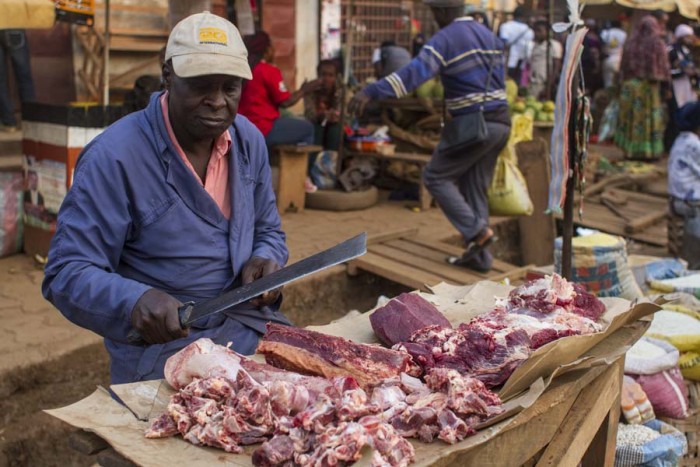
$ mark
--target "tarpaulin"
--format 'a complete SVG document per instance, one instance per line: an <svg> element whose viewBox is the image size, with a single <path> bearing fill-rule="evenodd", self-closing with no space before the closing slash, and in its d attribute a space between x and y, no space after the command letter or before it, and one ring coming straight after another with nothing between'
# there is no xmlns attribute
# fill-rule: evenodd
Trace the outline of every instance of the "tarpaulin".
<svg viewBox="0 0 700 467"><path fill-rule="evenodd" d="M55 10L54 1L50 0L2 0L0 3L0 29L34 29L49 28L53 27L55 18Z"/></svg>

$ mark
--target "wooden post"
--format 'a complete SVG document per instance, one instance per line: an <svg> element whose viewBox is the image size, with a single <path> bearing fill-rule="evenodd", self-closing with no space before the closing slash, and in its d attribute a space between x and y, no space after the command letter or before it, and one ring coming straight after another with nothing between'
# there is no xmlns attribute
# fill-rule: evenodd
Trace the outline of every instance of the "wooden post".
<svg viewBox="0 0 700 467"><path fill-rule="evenodd" d="M340 144L338 150L338 157L336 165L336 175L340 175L342 170L345 147L345 136L346 108L347 93L349 85L353 39L354 24L353 13L354 1L350 0L347 8L348 16L346 19L346 46L344 59L343 76L343 88L341 93L340 122Z"/></svg>
<svg viewBox="0 0 700 467"><path fill-rule="evenodd" d="M527 183L529 194L534 206L534 211L532 215L518 217L520 236L520 244L522 255L522 264L534 264L538 266L553 264L553 247L555 238L556 228L553 215L545 213L547 207L549 180L548 145L542 138L535 138L534 140L517 143L515 147L519 167Z"/></svg>
<svg viewBox="0 0 700 467"><path fill-rule="evenodd" d="M572 276L572 241L573 235L574 195L576 179L576 168L575 163L577 148L576 140L577 128L576 124L577 120L578 104L579 72L580 63L578 63L574 72L571 90L572 88L570 119L568 123L569 127L569 172L567 180L564 210L562 241L562 256L561 260L562 270L562 275L565 279L570 280Z"/></svg>
<svg viewBox="0 0 700 467"><path fill-rule="evenodd" d="M102 100L103 106L108 106L110 98L109 93L110 80L109 77L110 70L109 69L110 45L110 0L105 0L105 22L104 45L103 54L104 52L103 86L103 93Z"/></svg>

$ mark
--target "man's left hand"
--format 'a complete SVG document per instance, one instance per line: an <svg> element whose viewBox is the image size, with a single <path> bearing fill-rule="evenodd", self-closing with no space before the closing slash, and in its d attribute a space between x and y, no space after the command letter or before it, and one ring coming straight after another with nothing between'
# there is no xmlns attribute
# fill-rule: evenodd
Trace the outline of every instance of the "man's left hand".
<svg viewBox="0 0 700 467"><path fill-rule="evenodd" d="M276 261L260 257L254 256L245 264L242 270L242 284L245 285L280 269L280 265ZM259 307L274 304L279 298L282 288L280 288L267 292L256 298L251 301L252 304Z"/></svg>

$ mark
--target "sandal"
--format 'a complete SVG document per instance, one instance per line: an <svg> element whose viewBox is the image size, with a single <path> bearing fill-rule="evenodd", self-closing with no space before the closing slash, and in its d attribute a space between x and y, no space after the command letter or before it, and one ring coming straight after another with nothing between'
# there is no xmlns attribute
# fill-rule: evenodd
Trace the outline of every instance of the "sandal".
<svg viewBox="0 0 700 467"><path fill-rule="evenodd" d="M470 263L475 256L482 251L497 241L498 237L488 228L487 237L483 240L479 239L470 241L465 251L461 257L453 256L446 257L446 260L449 264L467 267L471 269L475 269ZM482 273L486 271L478 271ZM491 235L488 235L489 231Z"/></svg>

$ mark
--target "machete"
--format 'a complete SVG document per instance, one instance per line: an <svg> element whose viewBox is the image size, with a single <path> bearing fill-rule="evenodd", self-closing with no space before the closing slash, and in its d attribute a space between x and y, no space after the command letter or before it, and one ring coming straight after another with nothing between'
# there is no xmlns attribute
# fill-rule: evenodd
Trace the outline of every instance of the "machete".
<svg viewBox="0 0 700 467"><path fill-rule="evenodd" d="M209 316L229 309L234 306L247 301L299 279L333 266L360 256L366 253L366 242L367 234L365 232L331 248L313 255L252 282L225 293L218 297L196 303L192 302L185 303L178 309L178 313L181 327L185 329L189 327L191 323ZM138 332L132 329L127 336L129 343L133 345L147 345Z"/></svg>

